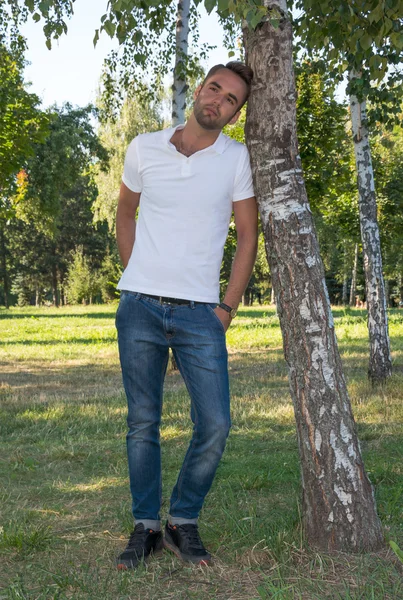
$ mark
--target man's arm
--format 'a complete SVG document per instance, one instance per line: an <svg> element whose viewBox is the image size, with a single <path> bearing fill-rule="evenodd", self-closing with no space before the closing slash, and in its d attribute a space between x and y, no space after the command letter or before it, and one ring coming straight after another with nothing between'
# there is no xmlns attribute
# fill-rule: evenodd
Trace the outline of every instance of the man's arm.
<svg viewBox="0 0 403 600"><path fill-rule="evenodd" d="M116 235L118 248L123 267L126 268L132 251L135 240L136 223L135 219L136 213L140 200L140 193L131 191L123 182L121 185L116 220Z"/></svg>
<svg viewBox="0 0 403 600"><path fill-rule="evenodd" d="M223 302L233 308L237 308L249 281L252 272L256 257L257 250L258 228L257 218L258 214L255 197L252 197L247 199L233 203L234 216L237 233L237 247L232 267L228 285ZM215 311L217 315L223 323L225 330L229 327L231 320L231 316L223 309L217 307Z"/></svg>

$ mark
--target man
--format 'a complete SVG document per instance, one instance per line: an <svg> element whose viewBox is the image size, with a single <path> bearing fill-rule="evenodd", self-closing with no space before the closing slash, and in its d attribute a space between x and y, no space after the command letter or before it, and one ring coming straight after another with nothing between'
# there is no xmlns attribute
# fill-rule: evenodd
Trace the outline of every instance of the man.
<svg viewBox="0 0 403 600"><path fill-rule="evenodd" d="M193 111L185 126L140 135L130 143L126 157L116 220L118 248L125 270L118 286L122 292L116 320L123 381L128 402L128 424L127 445L133 514L136 524L126 549L117 559L119 569L133 568L165 546L183 560L198 564L207 563L211 558L199 537L197 521L204 499L210 488L225 445L230 426L229 391L225 335L249 280L256 255L257 239L257 210L253 192L248 153L245 146L223 135L220 130L228 123L235 123L249 95L253 72L242 63L232 62L213 67L195 93ZM193 435L170 501L170 511L163 540L160 523L161 487L161 467L159 435L163 383L167 365L170 347L190 394ZM219 276L223 250L233 209L237 232L237 247L228 287L223 302L219 305ZM138 223L134 218L140 205Z"/></svg>

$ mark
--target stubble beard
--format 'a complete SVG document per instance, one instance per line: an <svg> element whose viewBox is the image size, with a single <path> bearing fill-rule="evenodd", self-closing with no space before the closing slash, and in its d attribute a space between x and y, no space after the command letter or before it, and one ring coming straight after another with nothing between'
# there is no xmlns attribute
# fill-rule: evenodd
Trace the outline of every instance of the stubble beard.
<svg viewBox="0 0 403 600"><path fill-rule="evenodd" d="M200 106L197 98L194 104L193 112L196 120L199 125L204 129L208 131L214 131L218 130L221 131L226 124L232 119L234 115L225 120L218 114L216 118L214 115L207 115L203 114L203 110L208 107L204 106Z"/></svg>

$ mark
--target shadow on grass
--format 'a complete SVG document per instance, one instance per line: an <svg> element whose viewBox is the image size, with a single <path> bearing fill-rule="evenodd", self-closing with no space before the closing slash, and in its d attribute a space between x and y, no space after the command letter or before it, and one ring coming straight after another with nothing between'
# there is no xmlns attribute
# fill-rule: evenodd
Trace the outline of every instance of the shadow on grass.
<svg viewBox="0 0 403 600"><path fill-rule="evenodd" d="M78 313L63 313L57 314L51 313L47 314L33 313L10 313L0 312L0 319L36 319L57 319L62 318L66 319L70 318L101 319L114 319L117 307L109 312L96 313L92 312Z"/></svg>
<svg viewBox="0 0 403 600"><path fill-rule="evenodd" d="M16 365L12 362L3 362L2 383L0 393L5 402L14 395L23 402L24 398L45 401L49 398L54 401L55 397L75 399L80 398L110 397L117 393L123 393L117 347L112 343L108 353L93 357L89 363L87 356L83 364L67 364L60 362L56 364L49 364L45 361L30 361ZM258 394L268 399L273 395L278 399L279 395L283 397L283 401L290 401L290 395L288 379L288 371L283 355L282 349L263 348L233 352L230 347L229 365L230 381L233 398ZM348 382L354 383L354 392L369 396L372 392L366 378L369 357L357 341L341 345L343 367ZM184 393L185 387L179 372L169 371L166 378L166 393L179 394ZM403 365L396 360L394 366L394 371L399 378ZM95 346L105 340L92 340L87 343ZM391 380L391 385L399 386L396 377Z"/></svg>
<svg viewBox="0 0 403 600"><path fill-rule="evenodd" d="M117 336L102 337L96 338L80 338L75 335L71 339L55 340L27 340L5 341L0 341L0 346L32 346L36 345L41 346L56 346L68 344L82 344L86 345L104 343L102 344L108 343L112 344L117 342Z"/></svg>

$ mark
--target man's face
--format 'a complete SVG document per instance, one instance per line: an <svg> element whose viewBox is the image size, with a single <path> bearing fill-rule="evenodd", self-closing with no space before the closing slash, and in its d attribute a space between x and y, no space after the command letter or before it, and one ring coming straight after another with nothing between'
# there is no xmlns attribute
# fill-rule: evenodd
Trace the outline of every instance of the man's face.
<svg viewBox="0 0 403 600"><path fill-rule="evenodd" d="M195 101L193 111L196 120L203 129L211 131L216 130L220 130L228 123L234 124L239 116L239 108L242 104L245 98L247 91L247 86L239 76L227 69L223 68L216 72L205 82L203 86L199 86L195 92Z"/></svg>

